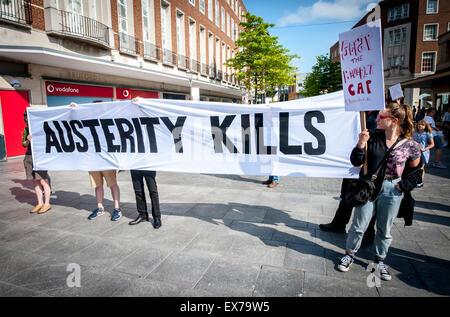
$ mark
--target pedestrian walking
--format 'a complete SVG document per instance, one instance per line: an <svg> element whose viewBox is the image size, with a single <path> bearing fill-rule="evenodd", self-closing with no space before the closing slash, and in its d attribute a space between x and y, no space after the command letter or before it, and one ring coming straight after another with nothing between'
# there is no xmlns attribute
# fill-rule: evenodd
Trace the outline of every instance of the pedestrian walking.
<svg viewBox="0 0 450 317"><path fill-rule="evenodd" d="M433 135L435 152L434 153L434 163L431 164L432 167L440 168L444 169L447 167L439 161L442 153L443 144L439 135L438 134L439 130L436 126L435 122L434 117L436 113L436 109L434 108L428 108L426 112L426 117L425 115L424 120L428 122L430 125L432 129L432 133Z"/></svg>
<svg viewBox="0 0 450 317"><path fill-rule="evenodd" d="M268 180L262 182L263 185L267 185L267 187L272 188L273 188L279 185L279 176L269 176Z"/></svg>
<svg viewBox="0 0 450 317"><path fill-rule="evenodd" d="M431 127L429 123L424 120L420 120L416 125L416 130L413 134L413 138L419 145L421 151L422 161L424 164L424 166L428 166L429 162L430 154L430 149L434 147L434 141ZM422 182L416 186L419 187L423 187L423 182ZM425 170L423 167L423 171L422 180L425 174Z"/></svg>

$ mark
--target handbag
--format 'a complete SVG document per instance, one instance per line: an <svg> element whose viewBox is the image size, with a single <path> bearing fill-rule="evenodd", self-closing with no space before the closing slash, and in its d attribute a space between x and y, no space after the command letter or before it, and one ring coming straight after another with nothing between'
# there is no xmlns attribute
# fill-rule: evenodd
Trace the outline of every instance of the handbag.
<svg viewBox="0 0 450 317"><path fill-rule="evenodd" d="M393 145L389 149L385 154L384 159L381 161L376 170L372 175L363 175L356 179L352 179L349 183L345 197L346 204L352 208L366 203L370 200L374 193L376 188L375 181L380 170L386 161L390 152L395 146L402 138L400 136Z"/></svg>

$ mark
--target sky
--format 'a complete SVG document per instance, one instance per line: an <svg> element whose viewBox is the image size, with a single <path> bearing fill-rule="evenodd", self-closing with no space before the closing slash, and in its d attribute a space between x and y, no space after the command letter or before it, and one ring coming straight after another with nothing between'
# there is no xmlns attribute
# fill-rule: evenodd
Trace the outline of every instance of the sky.
<svg viewBox="0 0 450 317"><path fill-rule="evenodd" d="M249 12L263 18L265 22L275 24L275 27L269 29L270 35L279 37L278 41L283 47L289 49L291 54L296 54L301 57L292 62L298 69L300 73L311 72L312 67L316 62L316 56L327 54L331 46L338 41L338 34L349 30L366 14L368 6L372 8L376 0L243 0L244 4Z"/></svg>

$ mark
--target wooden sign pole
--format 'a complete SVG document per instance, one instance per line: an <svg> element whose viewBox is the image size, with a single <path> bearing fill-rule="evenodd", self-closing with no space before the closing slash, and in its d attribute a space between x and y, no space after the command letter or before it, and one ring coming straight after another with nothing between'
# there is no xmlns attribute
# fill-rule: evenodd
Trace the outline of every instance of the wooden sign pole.
<svg viewBox="0 0 450 317"><path fill-rule="evenodd" d="M360 115L361 131L363 131L367 128L366 125L366 112L364 111L360 111ZM366 144L365 149L365 161L363 167L364 175L367 175L368 171L368 165L368 147Z"/></svg>

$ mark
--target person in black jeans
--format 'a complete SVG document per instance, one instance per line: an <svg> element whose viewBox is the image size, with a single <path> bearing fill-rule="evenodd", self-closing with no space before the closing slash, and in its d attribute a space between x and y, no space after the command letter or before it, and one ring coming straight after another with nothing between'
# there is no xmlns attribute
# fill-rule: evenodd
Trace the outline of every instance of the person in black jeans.
<svg viewBox="0 0 450 317"><path fill-rule="evenodd" d="M334 217L331 223L325 224L320 224L319 227L322 231L334 232L339 233L346 233L345 229L350 220L353 208L347 205L345 199L346 193L351 179L343 179L341 187L341 192L340 196L341 200L337 209ZM373 244L375 236L375 223L376 219L375 215L374 215L363 237L362 246L368 246ZM366 115L366 125L368 130L372 132L376 130L377 126L376 119L379 111L369 111Z"/></svg>
<svg viewBox="0 0 450 317"><path fill-rule="evenodd" d="M147 205L145 196L144 185L144 178L147 185L149 192L152 206L153 228L158 229L161 225L161 217L158 191L155 176L156 178L156 171L138 170L130 170L133 185L134 193L135 191L137 209L139 214L137 218L133 221L129 222L130 225L134 225L138 224L143 221L149 221L149 218L147 210Z"/></svg>

